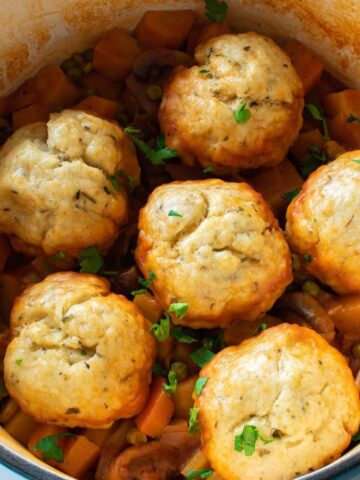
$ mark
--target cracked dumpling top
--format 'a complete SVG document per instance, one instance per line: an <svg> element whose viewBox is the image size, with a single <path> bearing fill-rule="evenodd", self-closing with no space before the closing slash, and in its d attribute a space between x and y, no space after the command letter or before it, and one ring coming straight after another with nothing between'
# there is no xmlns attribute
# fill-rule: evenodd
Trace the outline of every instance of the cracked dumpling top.
<svg viewBox="0 0 360 480"><path fill-rule="evenodd" d="M0 151L0 231L9 235L15 249L27 254L36 255L42 252L49 256L61 251L75 257L84 248L95 245L104 253L117 237L119 226L127 220L127 196L125 188L115 188L111 177L122 172L133 177L138 184L140 172L132 143L120 127L98 117L79 111L66 110L60 113L52 114L48 123L37 123L21 128L13 134ZM121 182L120 174L117 181Z"/></svg>
<svg viewBox="0 0 360 480"><path fill-rule="evenodd" d="M209 378L200 395L195 400L195 407L199 409L199 420L203 450L212 467L223 480L289 480L320 467L339 457L350 443L352 436L358 431L360 418L359 395L352 374L344 357L313 330L295 325L284 324L267 330L259 335L236 346L227 348L219 353L200 371L200 376ZM235 450L235 436L241 436L245 426L260 435L254 445L255 449L251 455Z"/></svg>
<svg viewBox="0 0 360 480"><path fill-rule="evenodd" d="M360 225L360 199L359 195L360 185L360 151L353 151L342 155L332 162L316 170L304 184L300 193L294 199L288 208L286 229L290 244L296 253L307 256L304 265L307 270L322 281L330 286L339 294L347 294L360 292L360 253L359 249Z"/></svg>
<svg viewBox="0 0 360 480"><path fill-rule="evenodd" d="M174 182L157 188L150 196L146 205L140 212L138 245L135 254L137 262L144 275L148 277L150 272L156 274L151 286L157 300L166 311L172 303L188 303L188 312L181 318L173 315L173 322L197 328L211 328L228 325L235 320L253 320L271 308L273 304L292 280L291 261L289 249L276 220L262 196L245 183L227 183L220 180Z"/></svg>
<svg viewBox="0 0 360 480"><path fill-rule="evenodd" d="M7 349L4 364L4 371L6 387L23 411L42 423L52 423L72 427L103 428L117 419L131 417L141 411L147 398L156 346L153 336L148 332L149 323L132 302L121 296L110 293L107 280L91 275L67 272L50 275L43 281L30 287L17 299L11 315L12 339Z"/></svg>
<svg viewBox="0 0 360 480"><path fill-rule="evenodd" d="M181 159L190 165L196 161L204 166L213 164L231 167L236 169L275 165L284 159L289 148L295 141L302 125L303 87L287 55L271 39L255 33L225 34L202 43L195 49L195 59L198 65L191 68L179 67L175 70L165 89L159 115L161 126L168 146L177 150ZM233 114L242 107L250 111L250 117L245 116L244 122L238 123Z"/></svg>

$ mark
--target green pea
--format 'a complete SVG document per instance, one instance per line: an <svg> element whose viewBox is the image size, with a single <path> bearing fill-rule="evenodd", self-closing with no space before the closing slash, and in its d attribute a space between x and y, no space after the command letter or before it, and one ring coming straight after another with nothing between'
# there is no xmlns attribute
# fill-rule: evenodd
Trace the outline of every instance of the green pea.
<svg viewBox="0 0 360 480"><path fill-rule="evenodd" d="M71 69L77 67L77 63L75 62L73 58L68 58L61 64L61 68L66 72Z"/></svg>
<svg viewBox="0 0 360 480"><path fill-rule="evenodd" d="M317 296L318 295L320 291L320 287L314 282L310 280L307 280L302 286L302 291L308 293L313 296Z"/></svg>
<svg viewBox="0 0 360 480"><path fill-rule="evenodd" d="M79 81L82 77L83 75L82 71L80 67L75 67L73 68L72 68L67 71L67 75L69 79L75 82Z"/></svg>
<svg viewBox="0 0 360 480"><path fill-rule="evenodd" d="M92 69L92 63L90 62L83 65L82 70L84 74L90 73L90 72Z"/></svg>
<svg viewBox="0 0 360 480"><path fill-rule="evenodd" d="M160 100L162 96L162 89L159 85L155 84L152 84L146 87L146 93L149 99L155 101Z"/></svg>

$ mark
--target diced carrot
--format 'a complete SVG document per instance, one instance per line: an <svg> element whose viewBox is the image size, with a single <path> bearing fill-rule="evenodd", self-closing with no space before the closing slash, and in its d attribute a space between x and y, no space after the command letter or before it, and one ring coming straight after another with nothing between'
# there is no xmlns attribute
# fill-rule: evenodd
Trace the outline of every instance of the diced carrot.
<svg viewBox="0 0 360 480"><path fill-rule="evenodd" d="M123 80L130 72L134 62L141 52L135 39L122 29L119 28L115 28L98 41L94 49L93 60L93 68L98 72L113 81Z"/></svg>
<svg viewBox="0 0 360 480"><path fill-rule="evenodd" d="M0 234L0 271L1 273L4 269L5 265L10 254L11 250L10 244L6 235L2 234Z"/></svg>
<svg viewBox="0 0 360 480"><path fill-rule="evenodd" d="M324 143L323 136L320 130L317 128L300 134L297 139L295 143L290 150L291 153L297 161L301 161L309 152L309 148L312 146L315 146L321 149Z"/></svg>
<svg viewBox="0 0 360 480"><path fill-rule="evenodd" d="M360 124L356 122L348 123L348 115L345 113L339 113L333 118L328 121L328 126L331 137L334 139L346 148L350 150L353 149L360 149Z"/></svg>
<svg viewBox="0 0 360 480"><path fill-rule="evenodd" d="M189 416L189 411L192 406L193 408L193 394L195 386L198 376L194 375L187 378L179 383L175 392L173 396L175 407L175 418L181 418L187 420Z"/></svg>
<svg viewBox="0 0 360 480"><path fill-rule="evenodd" d="M324 69L324 66L320 59L308 48L296 40L289 40L283 48L289 56L303 84L305 94L309 92L313 87L319 83Z"/></svg>
<svg viewBox="0 0 360 480"><path fill-rule="evenodd" d="M271 207L275 216L279 217L286 209L289 202L283 198L283 195L296 189L300 189L303 183L303 180L291 162L285 160L277 166L263 169L250 178L249 177L249 182L255 190L262 194Z"/></svg>
<svg viewBox="0 0 360 480"><path fill-rule="evenodd" d="M100 454L100 447L86 438L86 436L78 435L75 437L69 437L66 443L64 451L64 460L59 467L62 471L75 478L81 478L94 464L97 460Z"/></svg>
<svg viewBox="0 0 360 480"><path fill-rule="evenodd" d="M189 54L193 55L196 46L200 43L224 34L230 33L229 26L225 23L209 23L211 22L200 25L194 25L190 32L188 36L186 49Z"/></svg>
<svg viewBox="0 0 360 480"><path fill-rule="evenodd" d="M337 142L333 140L329 140L325 142L324 141L323 150L325 152L326 156L329 160L333 160L337 158L340 155L346 152L345 148L344 148Z"/></svg>
<svg viewBox="0 0 360 480"><path fill-rule="evenodd" d="M110 100L114 100L118 99L121 93L121 85L113 82L108 79L102 75L95 72L91 72L83 77L82 85L90 89L95 90L96 94L100 95L102 97Z"/></svg>
<svg viewBox="0 0 360 480"><path fill-rule="evenodd" d="M5 430L13 437L19 442L25 445L28 441L32 433L38 424L37 424L33 418L25 414L19 410L4 426Z"/></svg>
<svg viewBox="0 0 360 480"><path fill-rule="evenodd" d="M78 101L80 97L80 92L70 81L64 72L59 66L50 65L41 69L34 78L35 86L39 96L39 103L53 107L66 107L71 105Z"/></svg>
<svg viewBox="0 0 360 480"><path fill-rule="evenodd" d="M25 125L41 121L47 121L49 117L50 110L48 106L39 104L34 104L19 110L15 111L12 115L12 122L14 130L17 130Z"/></svg>
<svg viewBox="0 0 360 480"><path fill-rule="evenodd" d="M42 459L42 452L38 450L34 450L34 448L40 441L42 439L50 436L57 435L66 431L64 427L53 425L43 424L39 424L33 431L28 440L27 445L30 452L38 458ZM64 449L65 445L68 440L68 437L64 437L58 440L58 444L60 448ZM46 462L53 466L57 468L61 468L60 463L53 460L46 460Z"/></svg>
<svg viewBox="0 0 360 480"><path fill-rule="evenodd" d="M326 113L329 117L335 117L337 114L342 113L346 114L348 116L350 113L356 116L360 117L360 90L347 89L342 91L328 94L323 96L322 101L323 106Z"/></svg>
<svg viewBox="0 0 360 480"><path fill-rule="evenodd" d="M180 49L183 45L195 19L195 13L191 10L174 10L170 11L147 11L141 19L135 29L135 35L139 42L139 44L145 48L159 48Z"/></svg>
<svg viewBox="0 0 360 480"><path fill-rule="evenodd" d="M117 116L119 109L119 104L116 102L96 96L90 96L78 103L74 108L94 113L105 118L113 119Z"/></svg>
<svg viewBox="0 0 360 480"><path fill-rule="evenodd" d="M140 431L151 437L155 437L159 435L170 421L175 409L174 402L165 392L162 385L167 381L162 377L155 377L152 383L148 400L142 412L135 417L135 422L138 429Z"/></svg>
<svg viewBox="0 0 360 480"><path fill-rule="evenodd" d="M39 103L39 96L33 78L27 80L20 86L18 90L13 93L9 98L8 107L9 112L13 112L33 104Z"/></svg>

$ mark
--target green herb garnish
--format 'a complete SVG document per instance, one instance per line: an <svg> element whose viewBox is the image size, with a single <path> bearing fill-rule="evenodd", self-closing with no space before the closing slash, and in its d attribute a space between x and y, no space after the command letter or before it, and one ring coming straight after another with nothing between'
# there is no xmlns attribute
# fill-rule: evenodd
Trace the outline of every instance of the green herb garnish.
<svg viewBox="0 0 360 480"><path fill-rule="evenodd" d="M214 169L212 166L209 166L203 169L203 173L212 173Z"/></svg>
<svg viewBox="0 0 360 480"><path fill-rule="evenodd" d="M191 407L193 408L190 408L189 412L188 429L189 433L195 433L199 431L199 428L198 417L200 409L195 407Z"/></svg>
<svg viewBox="0 0 360 480"><path fill-rule="evenodd" d="M281 195L281 197L282 199L290 202L291 200L297 196L300 192L300 187L299 189L298 187L293 190L285 193Z"/></svg>
<svg viewBox="0 0 360 480"><path fill-rule="evenodd" d="M164 341L169 338L170 334L170 318L165 312L164 316L160 319L159 323L155 323L150 327L149 331L152 332L155 337L159 342Z"/></svg>
<svg viewBox="0 0 360 480"><path fill-rule="evenodd" d="M168 216L173 217L182 217L182 215L176 211L171 209L170 211L169 209Z"/></svg>
<svg viewBox="0 0 360 480"><path fill-rule="evenodd" d="M263 323L259 325L255 330L253 334L254 336L258 334L262 331L268 328L267 324L265 323Z"/></svg>
<svg viewBox="0 0 360 480"><path fill-rule="evenodd" d="M357 164L360 164L360 159L353 159L352 161Z"/></svg>
<svg viewBox="0 0 360 480"><path fill-rule="evenodd" d="M195 384L195 388L194 389L197 396L198 396L201 394L204 387L208 381L208 377L199 377L196 382Z"/></svg>
<svg viewBox="0 0 360 480"><path fill-rule="evenodd" d="M324 140L330 140L330 136L329 132L325 115L323 110L320 106L313 104L306 104L305 108L309 115L314 119L321 122L323 131L323 136Z"/></svg>
<svg viewBox="0 0 360 480"><path fill-rule="evenodd" d="M360 118L356 116L351 113L350 112L347 118L347 123L351 123L355 122L360 124Z"/></svg>
<svg viewBox="0 0 360 480"><path fill-rule="evenodd" d="M250 109L246 108L246 102L244 99L241 103L239 108L233 112L234 117L237 123L241 124L245 123L250 119L251 115Z"/></svg>
<svg viewBox="0 0 360 480"><path fill-rule="evenodd" d="M172 303L170 306L168 311L171 313L173 313L179 318L183 318L186 314L188 311L188 303L178 302L180 303Z"/></svg>
<svg viewBox="0 0 360 480"><path fill-rule="evenodd" d="M21 366L23 362L23 360L21 359L16 359L15 361L16 365Z"/></svg>
<svg viewBox="0 0 360 480"><path fill-rule="evenodd" d="M168 382L170 383L164 383L163 386L164 391L170 396L174 394L176 390L177 386L177 377L175 372L171 370L170 370L168 374Z"/></svg>
<svg viewBox="0 0 360 480"><path fill-rule="evenodd" d="M95 246L91 246L82 251L79 256L80 258L80 272L83 273L94 273L92 274L98 273L104 264L104 261L97 247Z"/></svg>
<svg viewBox="0 0 360 480"><path fill-rule="evenodd" d="M304 254L303 257L306 262L308 262L308 263L312 261L312 256L309 254Z"/></svg>
<svg viewBox="0 0 360 480"><path fill-rule="evenodd" d="M42 458L44 460L54 460L60 463L64 461L64 452L62 448L60 448L58 444L59 440L67 436L74 436L74 434L67 432L61 432L57 434L44 437L32 448L32 450L41 452Z"/></svg>
<svg viewBox="0 0 360 480"><path fill-rule="evenodd" d="M213 358L215 354L206 348L204 347L203 347L195 351L190 355L190 359L197 365L201 368L202 368Z"/></svg>
<svg viewBox="0 0 360 480"><path fill-rule="evenodd" d="M59 252L56 254L52 255L51 259L56 261L59 260L64 259L65 257L65 253L63 252Z"/></svg>
<svg viewBox="0 0 360 480"><path fill-rule="evenodd" d="M206 13L206 17L212 22L217 23L223 23L225 20L228 10L228 6L226 2L225 1L209 0L205 0Z"/></svg>
<svg viewBox="0 0 360 480"><path fill-rule="evenodd" d="M139 138L138 137L141 133L141 131L133 128L134 127L126 127L124 130L132 139L136 146L153 165L163 165L165 162L165 160L177 157L177 153L176 151L165 146L164 135L159 135L156 142L156 147L155 149Z"/></svg>
<svg viewBox="0 0 360 480"><path fill-rule="evenodd" d="M239 435L235 435L234 449L239 452L244 451L245 456L251 456L255 451L255 447L256 441L260 438L265 445L273 442L277 438L266 439L261 436L257 427L252 425L245 425L241 434Z"/></svg>
<svg viewBox="0 0 360 480"><path fill-rule="evenodd" d="M185 343L189 344L197 342L197 339L187 334L185 330L181 327L180 326L176 326L171 330L171 334L178 342L183 343Z"/></svg>
<svg viewBox="0 0 360 480"><path fill-rule="evenodd" d="M144 278L140 277L138 277L138 283L144 288L137 290L133 291L130 293L134 296L141 295L139 294L144 294L147 292L147 288L149 288L156 277L156 275L150 270L148 271L149 277L146 281Z"/></svg>
<svg viewBox="0 0 360 480"><path fill-rule="evenodd" d="M327 162L326 154L320 150L317 146L313 145L308 148L309 153L301 160L300 171L301 175L306 178L321 165Z"/></svg>
<svg viewBox="0 0 360 480"><path fill-rule="evenodd" d="M210 469L204 469L200 470L192 470L187 473L184 475L186 479L190 480L199 478L204 479L211 477L213 475L213 471Z"/></svg>

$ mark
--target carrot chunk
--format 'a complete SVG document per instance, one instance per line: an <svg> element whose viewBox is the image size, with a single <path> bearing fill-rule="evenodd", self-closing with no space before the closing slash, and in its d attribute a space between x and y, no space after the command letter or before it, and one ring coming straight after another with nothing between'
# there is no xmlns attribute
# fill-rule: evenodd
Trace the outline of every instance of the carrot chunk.
<svg viewBox="0 0 360 480"><path fill-rule="evenodd" d="M140 45L146 48L161 48L180 49L183 45L195 19L195 13L191 10L180 10L176 11L147 11L142 17L135 30L135 35Z"/></svg>
<svg viewBox="0 0 360 480"><path fill-rule="evenodd" d="M117 115L119 110L119 106L116 102L109 100L96 96L90 96L77 104L75 108L93 113L105 118L114 119Z"/></svg>
<svg viewBox="0 0 360 480"><path fill-rule="evenodd" d="M344 113L339 113L333 118L328 121L328 126L331 137L349 150L354 149L360 149L360 124L356 122L348 123L348 115Z"/></svg>
<svg viewBox="0 0 360 480"><path fill-rule="evenodd" d="M25 125L41 121L47 121L49 117L50 110L48 106L38 104L34 104L17 111L12 114L12 121L14 130L18 129Z"/></svg>
<svg viewBox="0 0 360 480"><path fill-rule="evenodd" d="M24 108L30 105L39 103L39 96L33 79L32 78L25 81L8 99L8 111L12 113L13 112Z"/></svg>
<svg viewBox="0 0 360 480"><path fill-rule="evenodd" d="M322 101L323 106L326 113L329 117L333 117L340 113L343 113L347 115L352 114L356 116L360 117L360 90L347 89L342 91L328 94L323 96Z"/></svg>
<svg viewBox="0 0 360 480"><path fill-rule="evenodd" d="M320 59L308 48L296 40L289 40L283 48L290 58L294 67L303 83L305 94L309 92L313 87L319 83L324 69L324 66Z"/></svg>
<svg viewBox="0 0 360 480"><path fill-rule="evenodd" d="M188 36L187 43L187 52L191 55L193 55L195 49L198 44L224 34L230 33L229 26L225 23L208 23L201 25L194 25L190 32Z"/></svg>
<svg viewBox="0 0 360 480"><path fill-rule="evenodd" d="M162 385L167 381L162 377L156 377L152 383L148 400L142 412L138 414L135 420L136 425L139 431L151 437L155 437L159 435L170 421L175 409L174 402L165 392Z"/></svg>
<svg viewBox="0 0 360 480"><path fill-rule="evenodd" d="M66 107L71 105L78 101L80 97L80 92L70 81L66 75L60 67L52 65L50 65L41 69L34 78L35 87L39 96L39 103L53 107Z"/></svg>
<svg viewBox="0 0 360 480"><path fill-rule="evenodd" d="M86 438L86 436L78 435L75 437L69 437L65 446L64 461L61 463L59 468L64 472L73 477L80 478L92 467L97 460L100 454L100 447Z"/></svg>
<svg viewBox="0 0 360 480"><path fill-rule="evenodd" d="M141 52L141 51L137 44L136 40L125 31L119 28L115 28L102 38L98 42L95 47L93 57L93 66L96 71L113 81L123 80L131 71L134 61Z"/></svg>
<svg viewBox="0 0 360 480"><path fill-rule="evenodd" d="M115 83L111 81L102 75L95 72L92 72L83 77L83 82L82 82L84 86L95 91L94 95L99 95L104 98L111 100L115 100L118 99L121 93L121 88L120 84Z"/></svg>
<svg viewBox="0 0 360 480"><path fill-rule="evenodd" d="M26 414L19 410L4 426L5 430L21 444L26 445L33 431L37 425L34 419Z"/></svg>

